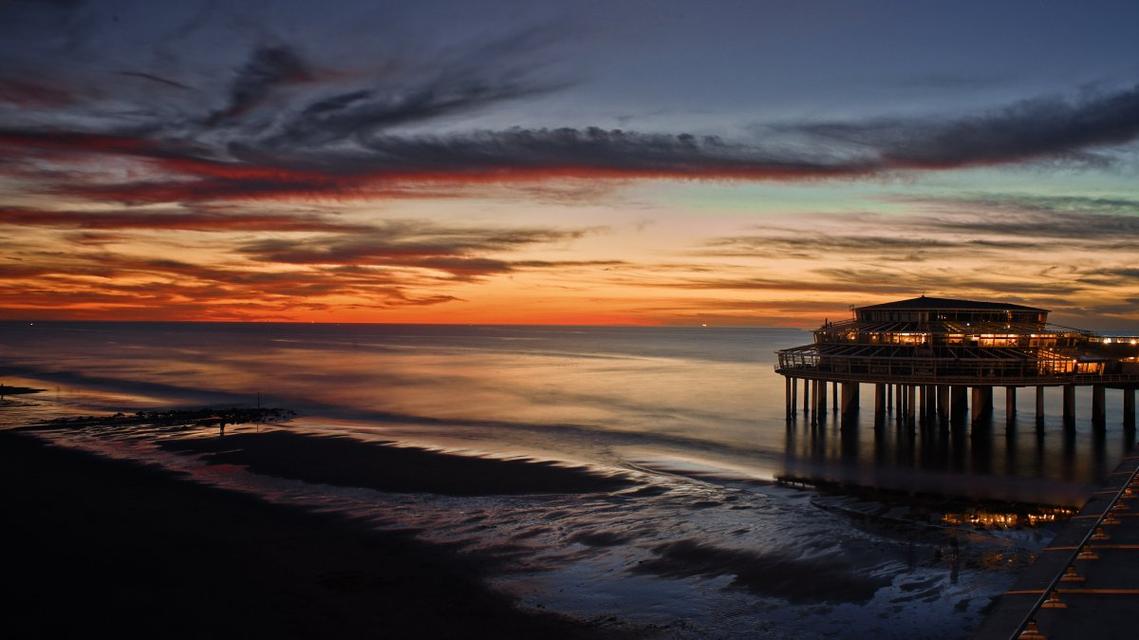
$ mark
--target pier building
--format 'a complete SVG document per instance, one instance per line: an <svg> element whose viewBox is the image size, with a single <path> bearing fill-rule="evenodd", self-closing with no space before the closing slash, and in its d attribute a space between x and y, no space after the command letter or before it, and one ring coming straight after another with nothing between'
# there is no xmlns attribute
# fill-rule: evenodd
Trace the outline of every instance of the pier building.
<svg viewBox="0 0 1139 640"><path fill-rule="evenodd" d="M776 372L786 377L786 409L788 420L795 418L800 408L813 422L826 418L830 386L832 410L840 412L844 421L859 409L861 384L872 385L875 425L892 416L900 425L987 423L992 419L994 391L1004 388L1007 420L1016 419L1018 389L1029 388L1035 391L1035 416L1038 423L1044 421L1045 387L1062 387L1062 413L1066 425L1075 425L1075 387L1086 385L1092 388L1091 416L1094 427L1105 426L1105 389L1122 389L1124 426L1135 427L1135 392L1139 384L1139 336L1112 336L1048 323L1048 310L1011 303L923 297L855 308L851 319L837 322L827 321L815 331L813 343L779 351Z"/></svg>

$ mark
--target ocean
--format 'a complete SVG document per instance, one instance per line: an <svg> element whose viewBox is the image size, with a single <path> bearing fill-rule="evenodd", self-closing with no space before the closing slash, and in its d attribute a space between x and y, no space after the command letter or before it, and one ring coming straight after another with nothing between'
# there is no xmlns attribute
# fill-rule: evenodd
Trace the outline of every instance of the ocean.
<svg viewBox="0 0 1139 640"><path fill-rule="evenodd" d="M614 619L656 627L664 637L786 637L965 638L992 598L1002 592L1052 535L1047 523L1081 501L1135 442L1120 427L1120 405L1109 390L1107 432L1095 433L1089 423L1090 397L1078 397L1078 429L1066 433L1059 420L1060 395L1047 392L1048 417L1041 429L1033 421L1031 394L1021 394L1020 417L1007 427L1000 401L988 429L898 429L892 420L876 430L866 400L857 424L842 428L832 412L819 426L785 419L784 380L773 371L775 350L808 342L810 334L791 329L404 325L0 322L0 383L45 388L0 412L0 421L10 426L57 416L209 405L273 406L296 410L298 417L282 427L241 425L229 432L282 428L300 433L504 460L540 460L635 478L636 489L575 495L446 496L420 492L398 493L272 477L235 465L213 464L159 444L172 437L218 437L213 431L173 434L163 429L70 429L47 434L56 443L163 465L205 482L312 509L348 512L383 527L416 529L425 540L452 544L500 562L493 584L530 606L590 619Z"/></svg>

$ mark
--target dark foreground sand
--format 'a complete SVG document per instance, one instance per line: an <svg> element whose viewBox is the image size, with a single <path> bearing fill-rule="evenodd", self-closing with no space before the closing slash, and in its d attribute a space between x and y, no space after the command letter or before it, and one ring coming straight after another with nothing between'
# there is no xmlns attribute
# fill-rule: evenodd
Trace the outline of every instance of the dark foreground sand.
<svg viewBox="0 0 1139 640"><path fill-rule="evenodd" d="M48 446L28 434L0 432L0 501L8 547L4 552L3 576L11 594L4 603L0 631L4 637L144 636L170 638L256 637L271 638L581 638L614 637L617 632L555 616L519 611L508 598L490 590L479 580L484 568L476 559L443 547L421 543L401 531L378 533L344 519L306 513L183 480L166 471Z"/></svg>

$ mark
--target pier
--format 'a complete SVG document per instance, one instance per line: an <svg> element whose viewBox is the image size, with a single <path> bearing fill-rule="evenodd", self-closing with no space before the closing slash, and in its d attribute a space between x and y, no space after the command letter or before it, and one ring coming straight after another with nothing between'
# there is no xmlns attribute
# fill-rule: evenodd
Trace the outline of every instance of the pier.
<svg viewBox="0 0 1139 640"><path fill-rule="evenodd" d="M1139 384L1139 336L1112 336L1048 323L1048 310L1008 303L921 297L853 309L852 319L825 323L815 331L813 343L779 351L776 372L785 377L786 411L789 424L801 415L814 427L828 418L828 391L843 430L856 425L865 384L873 410L875 432L891 421L903 435L919 426L960 435L972 427L974 435L990 433L995 403L1003 401L1003 414L1010 430L1031 417L1042 434L1047 410L1057 411L1062 416L1066 443L1075 438L1077 417L1089 422L1101 447L1107 425L1107 398L1121 396L1123 433L1128 444L1135 442L1135 397ZM999 600L978 630L974 640L1052 640L1081 637L1134 638L1134 617L1139 608L1139 455L1128 453L1101 488ZM1090 408L1077 407L1077 387L1090 387ZM1048 408L1045 389L1060 388L1058 407Z"/></svg>
<svg viewBox="0 0 1139 640"><path fill-rule="evenodd" d="M1139 336L1103 336L1094 332L1048 324L1048 310L1008 303L922 297L856 308L852 320L825 323L814 332L814 343L779 351L776 372L786 378L786 412L788 420L796 418L799 410L813 423L826 419L828 388L844 424L860 410L862 385L871 385L875 426L883 425L890 416L899 427L933 424L948 425L983 425L991 423L995 396L1004 395L1006 421L1014 421L1018 411L1018 390L1027 388L1033 392L1036 424L1044 424L1046 387L1062 387L1061 411L1066 427L1074 428L1078 409L1075 401L1077 385L1092 387L1091 422L1096 430L1106 427L1106 390L1121 391L1124 428L1135 429L1135 394L1139 384Z"/></svg>

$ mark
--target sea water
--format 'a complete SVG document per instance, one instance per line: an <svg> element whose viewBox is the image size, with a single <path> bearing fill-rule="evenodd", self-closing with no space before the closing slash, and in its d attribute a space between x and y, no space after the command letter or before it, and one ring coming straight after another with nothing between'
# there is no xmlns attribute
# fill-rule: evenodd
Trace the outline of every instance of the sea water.
<svg viewBox="0 0 1139 640"><path fill-rule="evenodd" d="M0 414L8 425L63 413L130 412L145 408L206 405L279 406L299 412L287 429L473 455L549 460L634 476L640 488L611 494L461 498L314 485L211 466L163 451L153 443L169 435L161 429L78 429L53 438L111 456L142 459L185 471L199 480L317 509L346 511L385 527L416 528L428 540L452 543L501 561L493 582L526 605L587 618L656 627L664 637L966 637L986 606L1049 539L1050 529L1013 526L1001 502L1077 506L1135 441L1118 426L1121 411L1109 392L1107 431L1097 432L1083 419L1072 432L1059 422L1059 394L1045 394L1050 414L1038 428L1028 405L1009 423L999 402L990 428L899 428L891 417L875 428L868 386L859 419L843 424L830 409L813 425L802 412L787 421L783 379L774 372L774 351L809 341L809 333L791 329L729 328L0 322L0 382L45 388ZM790 478L823 483L826 490L790 487L774 481ZM947 496L956 507L928 507ZM1043 507L1037 513L1045 522L1056 513Z"/></svg>

